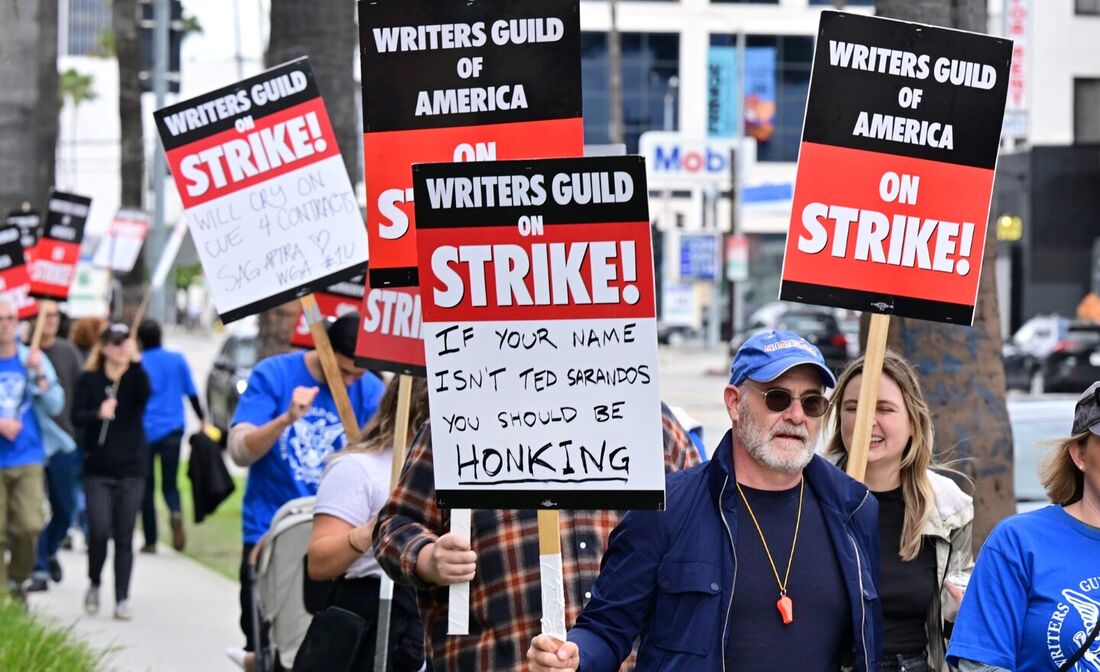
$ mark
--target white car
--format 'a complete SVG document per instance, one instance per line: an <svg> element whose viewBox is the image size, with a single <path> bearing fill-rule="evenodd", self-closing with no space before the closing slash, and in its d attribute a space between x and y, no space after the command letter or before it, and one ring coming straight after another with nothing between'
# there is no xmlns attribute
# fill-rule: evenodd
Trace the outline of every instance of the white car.
<svg viewBox="0 0 1100 672"><path fill-rule="evenodd" d="M1054 453L1054 447L1050 442L1068 436L1072 426L1076 395L1046 395L1029 397L1015 397L1008 399L1007 404L1014 445L1014 480L1017 512L1028 511L1046 506L1049 502L1039 476L1039 471L1044 460Z"/></svg>

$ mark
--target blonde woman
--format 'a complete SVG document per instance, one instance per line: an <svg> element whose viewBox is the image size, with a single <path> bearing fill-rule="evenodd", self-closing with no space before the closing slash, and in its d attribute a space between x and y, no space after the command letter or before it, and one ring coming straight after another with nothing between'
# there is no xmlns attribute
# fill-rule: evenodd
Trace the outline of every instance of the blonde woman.
<svg viewBox="0 0 1100 672"><path fill-rule="evenodd" d="M314 527L308 550L309 575L315 580L338 579L330 604L357 613L367 621L354 669L373 669L378 609L379 581L383 573L371 551L375 517L389 496L399 378L395 377L386 387L377 412L367 426L362 441L347 448L334 458L321 477L314 512ZM423 631L417 608L415 590L409 586L395 584L392 606L387 670L391 672L411 672L420 669L423 661ZM414 378L412 385L408 437L410 441L419 427L428 419L428 398L425 378Z"/></svg>
<svg viewBox="0 0 1100 672"><path fill-rule="evenodd" d="M1094 672L1100 670L1100 459L1100 382L1093 383L1079 399L1070 436L1057 441L1054 455L1042 468L1041 479L1053 505L1006 519L993 530L981 550L967 597L960 612L949 650L949 661L963 672L1051 672L1055 671Z"/></svg>
<svg viewBox="0 0 1100 672"><path fill-rule="evenodd" d="M972 500L950 479L934 471L934 440L931 416L914 369L896 353L886 351L871 437L865 483L879 501L879 594L883 609L884 631L882 671L926 672L947 670L945 624L954 621L973 562L971 546L973 513ZM844 468L853 435L864 361L861 357L850 364L840 376L829 415L834 431L825 454Z"/></svg>

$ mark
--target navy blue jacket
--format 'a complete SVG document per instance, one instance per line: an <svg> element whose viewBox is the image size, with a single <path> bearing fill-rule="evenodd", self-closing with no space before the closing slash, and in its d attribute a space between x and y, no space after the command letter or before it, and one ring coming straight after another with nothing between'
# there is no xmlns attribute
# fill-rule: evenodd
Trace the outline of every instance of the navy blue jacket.
<svg viewBox="0 0 1100 672"><path fill-rule="evenodd" d="M753 635L725 631L736 588L736 533L738 498L733 471L731 435L728 431L710 462L666 476L666 511L632 511L625 516L610 536L609 547L590 600L567 637L581 648L581 672L615 672L630 652L636 637L641 635L637 669L641 672L660 670L725 670L725 644L735 637ZM817 455L804 470L806 482L818 499L852 606L856 670L877 671L882 647L881 605L877 595L878 565L878 505L866 488Z"/></svg>

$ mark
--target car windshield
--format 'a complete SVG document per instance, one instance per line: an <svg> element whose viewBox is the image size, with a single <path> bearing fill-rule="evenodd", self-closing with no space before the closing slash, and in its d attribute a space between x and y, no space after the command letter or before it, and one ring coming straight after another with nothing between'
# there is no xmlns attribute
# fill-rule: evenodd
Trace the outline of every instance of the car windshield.
<svg viewBox="0 0 1100 672"><path fill-rule="evenodd" d="M1047 501L1047 496L1039 478L1039 470L1041 463L1055 450L1048 442L1064 435L1072 418L1045 415L1038 417L1014 420L1012 424L1015 463L1014 474L1016 500L1021 501Z"/></svg>
<svg viewBox="0 0 1100 672"><path fill-rule="evenodd" d="M1078 344L1087 345L1093 345L1100 344L1100 328L1070 328L1065 339Z"/></svg>
<svg viewBox="0 0 1100 672"><path fill-rule="evenodd" d="M241 368L251 369L257 361L257 343L255 339L242 339L237 342L235 357L237 366Z"/></svg>
<svg viewBox="0 0 1100 672"><path fill-rule="evenodd" d="M826 315L812 314L788 314L783 316L779 325L780 329L792 331L803 336L828 334L839 331L834 317Z"/></svg>

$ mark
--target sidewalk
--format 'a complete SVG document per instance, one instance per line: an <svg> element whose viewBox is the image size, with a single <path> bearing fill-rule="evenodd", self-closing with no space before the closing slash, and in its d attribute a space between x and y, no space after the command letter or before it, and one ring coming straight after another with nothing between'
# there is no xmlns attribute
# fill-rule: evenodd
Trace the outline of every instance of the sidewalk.
<svg viewBox="0 0 1100 672"><path fill-rule="evenodd" d="M49 591L31 594L30 603L33 610L66 625L73 624L75 634L99 650L112 649L107 661L108 669L119 672L194 672L231 672L238 669L224 654L227 647L244 645L238 624L238 584L162 545L154 555L139 554L140 534L135 537L135 563L131 586L131 603L135 618L130 622L115 621L112 616L114 607L112 555L110 550L102 578L100 612L95 616L88 616L83 609L83 596L89 584L87 577L87 557L82 539L75 543L76 550L59 552L64 574L61 584L50 583Z"/></svg>

